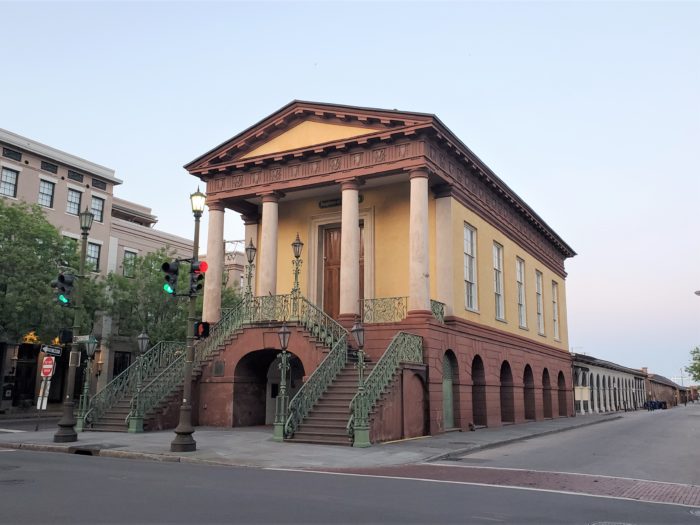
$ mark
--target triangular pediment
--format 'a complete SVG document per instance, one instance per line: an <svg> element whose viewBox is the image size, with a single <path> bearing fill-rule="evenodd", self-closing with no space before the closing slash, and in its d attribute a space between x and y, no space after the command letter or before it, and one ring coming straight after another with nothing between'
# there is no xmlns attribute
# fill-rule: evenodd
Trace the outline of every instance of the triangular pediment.
<svg viewBox="0 0 700 525"><path fill-rule="evenodd" d="M307 148L333 141L368 135L382 130L382 127L374 127L334 124L305 120L247 153L237 158L242 159Z"/></svg>
<svg viewBox="0 0 700 525"><path fill-rule="evenodd" d="M328 104L315 102L293 101L276 112L186 165L185 168L193 174L202 174L240 163L250 163L274 156L294 155L301 151L323 147L344 141L351 141L356 138L362 140L366 137L391 132L431 121L435 117L426 114Z"/></svg>

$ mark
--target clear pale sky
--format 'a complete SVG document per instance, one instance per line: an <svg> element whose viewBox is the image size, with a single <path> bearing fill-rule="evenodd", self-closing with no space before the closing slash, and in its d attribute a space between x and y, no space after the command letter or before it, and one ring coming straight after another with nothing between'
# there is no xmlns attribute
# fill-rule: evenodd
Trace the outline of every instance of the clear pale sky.
<svg viewBox="0 0 700 525"><path fill-rule="evenodd" d="M445 2L332 3L6 2L0 1L1 42L0 127L114 169L124 184L114 190L117 196L150 206L159 218L158 229L192 238L193 222L187 199L198 183L181 166L295 99L434 113L580 254L566 263L570 349L679 380L680 368L688 363L690 349L700 342L700 266L700 2L547 2ZM225 236L230 240L243 238L243 228L235 213L228 213Z"/></svg>

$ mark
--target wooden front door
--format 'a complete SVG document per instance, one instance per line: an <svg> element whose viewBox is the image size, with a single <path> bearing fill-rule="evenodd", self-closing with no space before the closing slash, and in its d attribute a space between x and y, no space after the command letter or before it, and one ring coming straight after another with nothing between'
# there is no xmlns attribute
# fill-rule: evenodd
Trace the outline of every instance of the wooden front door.
<svg viewBox="0 0 700 525"><path fill-rule="evenodd" d="M323 308L326 313L335 319L339 316L340 274L341 252L341 227L332 227L323 229ZM360 301L364 296L364 230L362 222L360 226L359 293Z"/></svg>

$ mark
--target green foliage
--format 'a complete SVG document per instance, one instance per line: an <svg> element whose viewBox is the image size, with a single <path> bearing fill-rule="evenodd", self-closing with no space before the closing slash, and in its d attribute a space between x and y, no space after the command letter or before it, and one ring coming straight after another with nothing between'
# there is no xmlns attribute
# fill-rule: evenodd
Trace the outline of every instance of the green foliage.
<svg viewBox="0 0 700 525"><path fill-rule="evenodd" d="M42 342L47 342L58 334L59 329L72 326L75 309L60 307L49 284L58 276L61 266L78 267L79 256L76 252L76 242L63 238L53 225L49 223L40 207L23 203L10 203L0 198L0 298L0 323L8 341L17 341L28 332L34 329ZM103 304L104 286L93 279L87 279L82 283L84 306L79 312L79 319L86 333L90 330L95 312Z"/></svg>
<svg viewBox="0 0 700 525"><path fill-rule="evenodd" d="M700 381L700 346L696 346L696 347L690 351L691 357L691 364L684 369L688 372L692 377L694 381Z"/></svg>

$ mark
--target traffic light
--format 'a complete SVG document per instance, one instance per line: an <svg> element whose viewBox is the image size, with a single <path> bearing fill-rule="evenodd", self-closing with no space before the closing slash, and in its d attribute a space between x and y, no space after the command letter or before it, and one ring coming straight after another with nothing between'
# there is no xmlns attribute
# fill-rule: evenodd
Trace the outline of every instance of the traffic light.
<svg viewBox="0 0 700 525"><path fill-rule="evenodd" d="M171 262L164 262L161 267L163 272L165 273L164 277L165 281L163 288L168 294L175 295L177 285L179 269L179 262L175 260Z"/></svg>
<svg viewBox="0 0 700 525"><path fill-rule="evenodd" d="M205 338L209 336L210 328L210 324L207 322L196 322L194 325L194 336L197 338Z"/></svg>
<svg viewBox="0 0 700 525"><path fill-rule="evenodd" d="M56 280L51 281L50 285L56 291L58 303L64 306L69 306L71 301L70 295L72 293L75 282L75 276L68 273L60 273Z"/></svg>
<svg viewBox="0 0 700 525"><path fill-rule="evenodd" d="M190 295L196 295L203 287L204 275L208 268L208 264L204 261L196 261L192 263L190 273Z"/></svg>

